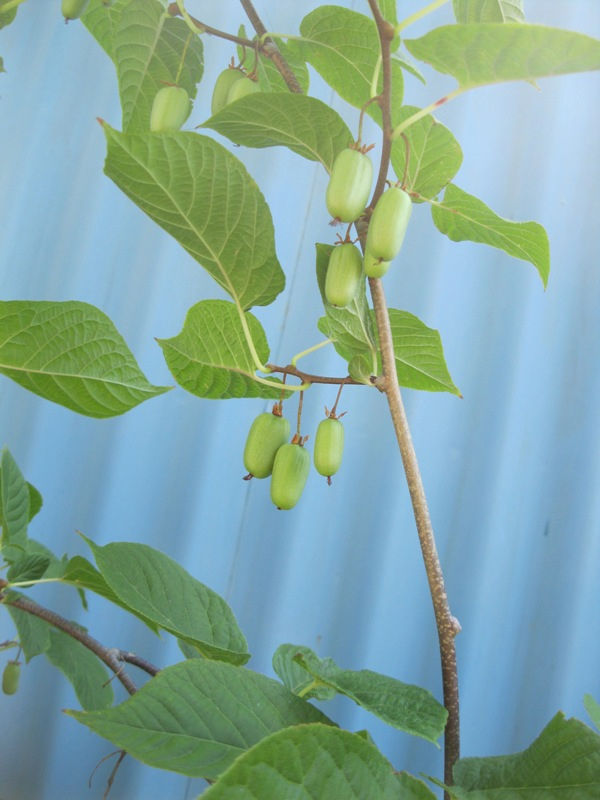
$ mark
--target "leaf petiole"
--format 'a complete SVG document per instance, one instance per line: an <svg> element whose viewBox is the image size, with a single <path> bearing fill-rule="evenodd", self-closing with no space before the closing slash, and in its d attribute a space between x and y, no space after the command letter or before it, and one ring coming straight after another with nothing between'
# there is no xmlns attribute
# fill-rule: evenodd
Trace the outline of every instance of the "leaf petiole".
<svg viewBox="0 0 600 800"><path fill-rule="evenodd" d="M392 134L392 141L396 140L401 136L404 131L417 121L430 114L438 108L465 92L466 88L459 87L433 103L421 109L398 125L394 130Z"/></svg>
<svg viewBox="0 0 600 800"><path fill-rule="evenodd" d="M297 354L292 358L291 363L292 366L296 367L298 360L303 357L329 344L333 343L332 339L329 338Z"/></svg>

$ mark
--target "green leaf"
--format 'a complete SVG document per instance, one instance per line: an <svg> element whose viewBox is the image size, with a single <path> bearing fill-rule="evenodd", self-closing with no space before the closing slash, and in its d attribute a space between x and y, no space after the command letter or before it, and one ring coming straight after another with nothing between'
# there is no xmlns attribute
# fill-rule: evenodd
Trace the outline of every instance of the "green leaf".
<svg viewBox="0 0 600 800"><path fill-rule="evenodd" d="M447 717L447 711L433 696L429 691L417 686L403 683L393 678L368 670L355 671L342 669L330 658L319 659L309 647L298 647L294 659L316 679L332 687L384 721L391 726L434 743L443 733Z"/></svg>
<svg viewBox="0 0 600 800"><path fill-rule="evenodd" d="M262 92L289 92L289 89L279 70L272 59L260 55L258 63L258 82ZM307 95L309 88L309 76L307 67L303 59L298 57L297 53L278 37L272 38L294 74L303 92ZM249 71L254 71L255 65L254 53L249 52L246 48L246 59L243 67ZM240 25L238 35L243 38L249 38L244 25ZM239 61L244 58L244 49L239 45L237 51ZM256 41L259 37L255 35L251 40Z"/></svg>
<svg viewBox="0 0 600 800"><path fill-rule="evenodd" d="M148 765L196 777L214 778L233 763L238 756L268 735L287 726L329 721L320 711L298 698L277 682L247 669L220 662L191 659L162 670L127 701L114 708L90 713L67 711L75 718L134 757Z"/></svg>
<svg viewBox="0 0 600 800"><path fill-rule="evenodd" d="M501 249L513 257L529 262L536 268L546 288L550 269L549 243L546 232L542 226L534 222L514 222L501 218L480 200L465 192L455 185L450 184L445 191L443 202L432 206L432 215L434 223L439 230L453 241L473 241Z"/></svg>
<svg viewBox="0 0 600 800"><path fill-rule="evenodd" d="M408 191L418 192L423 198L432 199L452 180L462 163L462 151L459 144L449 129L440 123L432 115L427 115L408 127L404 133L408 141L409 153L409 164L406 178ZM398 180L404 180L407 146L403 138L393 141L391 159L393 168ZM420 110L416 107L404 105L399 116L400 123Z"/></svg>
<svg viewBox="0 0 600 800"><path fill-rule="evenodd" d="M7 580L11 583L23 583L39 580L44 574L50 565L51 559L47 556L40 554L27 554L13 563L7 573Z"/></svg>
<svg viewBox="0 0 600 800"><path fill-rule="evenodd" d="M454 12L457 22L461 24L474 23L523 23L525 20L523 4L523 0L453 0Z"/></svg>
<svg viewBox="0 0 600 800"><path fill-rule="evenodd" d="M321 101L305 95L286 93L252 94L228 106L200 126L214 130L237 144L255 148L262 148L280 145L285 146L305 158L322 163L326 170L330 172L336 155L353 141L352 133L337 112Z"/></svg>
<svg viewBox="0 0 600 800"><path fill-rule="evenodd" d="M47 622L9 603L14 600L24 596L17 592L10 591L5 593L6 600L8 601L5 605L16 627L20 644L27 663L35 656L45 652L50 646L50 628Z"/></svg>
<svg viewBox="0 0 600 800"><path fill-rule="evenodd" d="M26 481L27 488L29 493L29 506L28 523L39 513L43 504L43 499L41 494L33 485ZM4 516L2 500L2 493L0 488L0 528L3 524L2 520ZM1 488L1 465L0 467L0 486Z"/></svg>
<svg viewBox="0 0 600 800"><path fill-rule="evenodd" d="M26 548L27 540L27 529L30 516L30 497L28 485L10 451L4 447L0 461L0 506L2 513L0 520L3 532L2 539L3 550L8 544L12 547L10 553L4 553L5 557L10 559L13 553L18 553L13 547ZM0 303L0 308L4 304Z"/></svg>
<svg viewBox="0 0 600 800"><path fill-rule="evenodd" d="M289 644L282 644L277 648L272 660L273 669L286 687L295 694L306 699L315 698L322 701L329 700L337 695L337 690L314 679L294 658L296 654L308 649Z"/></svg>
<svg viewBox="0 0 600 800"><path fill-rule="evenodd" d="M168 16L159 0L132 0L122 11L114 39L114 54L117 71L123 116L123 131L131 133L148 131L153 100L159 90L167 84L176 84L186 90L192 100L196 95L196 85L203 75L203 46L200 36L190 30L184 20Z"/></svg>
<svg viewBox="0 0 600 800"><path fill-rule="evenodd" d="M490 23L443 26L435 29L419 39L404 40L404 45L415 58L427 62L438 71L455 77L462 90L505 81L524 80L528 81L551 76L600 69L600 41L579 33L537 25L499 25Z"/></svg>
<svg viewBox="0 0 600 800"><path fill-rule="evenodd" d="M360 109L371 98L371 87L380 51L380 44L376 26L372 19L360 13L339 6L327 5L319 7L305 16L300 25L302 40L291 42L329 85L345 100ZM402 66L396 59L392 59L392 119L396 125L396 111L401 106L403 94L403 75ZM367 107L366 112L381 124L380 108L374 103ZM380 73L378 87L382 86Z"/></svg>
<svg viewBox="0 0 600 800"><path fill-rule="evenodd" d="M0 57L0 73L6 72L4 65L3 59L4 58Z"/></svg>
<svg viewBox="0 0 600 800"><path fill-rule="evenodd" d="M196 647L205 658L222 660L235 664L243 664L248 660L247 643L237 624L231 609L221 597L194 578L173 560L159 551L144 544L119 542L100 547L86 539L94 555L98 568L109 586L117 595L123 604L135 613L142 614L160 627Z"/></svg>
<svg viewBox="0 0 600 800"><path fill-rule="evenodd" d="M199 397L214 399L249 397L279 398L283 384L276 378L267 378L274 388L258 382L255 377L256 369L244 333L238 311L234 305L226 301L209 300L200 302L189 310L182 331L174 338L157 340L162 349L168 366L175 380L186 390ZM253 315L246 311L245 318L259 358L263 364L268 360L270 351L263 328Z"/></svg>
<svg viewBox="0 0 600 800"><path fill-rule="evenodd" d="M141 371L129 349L109 318L93 306L83 302L0 301L0 372L30 391L89 417L104 418L124 413L143 401L166 392L171 387L160 387L151 385Z"/></svg>
<svg viewBox="0 0 600 800"><path fill-rule="evenodd" d="M455 785L447 790L455 800L530 800L534 798L560 800L596 800L600 795L600 736L577 719L566 720L560 711L551 721L529 748L514 755L484 758L464 758L456 763L453 774Z"/></svg>
<svg viewBox="0 0 600 800"><path fill-rule="evenodd" d="M330 255L333 245L316 244L316 263L317 281L327 316L319 320L318 326L320 331L333 340L336 351L348 362L357 355L364 356L365 367L358 375L351 372L352 377L370 385L369 377L377 367L376 336L374 323L367 300L365 284L363 281L355 298L350 305L344 308L334 307L328 303L325 294L325 280Z"/></svg>
<svg viewBox="0 0 600 800"><path fill-rule="evenodd" d="M594 699L592 695L586 694L584 697L584 705L592 721L598 730L600 730L600 704Z"/></svg>
<svg viewBox="0 0 600 800"><path fill-rule="evenodd" d="M50 648L44 653L49 661L62 672L73 686L82 708L89 711L110 707L114 700L114 695L107 670L103 666L97 656L78 641L70 636L59 631L50 630Z"/></svg>
<svg viewBox="0 0 600 800"><path fill-rule="evenodd" d="M0 0L0 29L5 27L12 23L15 18L17 13L18 7L16 7L6 12L2 12L2 7L6 5L10 0ZM2 59L0 59L0 72L4 71L2 67Z"/></svg>
<svg viewBox="0 0 600 800"><path fill-rule="evenodd" d="M311 724L284 729L264 739L241 756L202 796L203 800L283 800L389 800L434 800L434 796L423 783L408 775L395 773L386 758L374 747L357 734L320 724Z"/></svg>
<svg viewBox="0 0 600 800"><path fill-rule="evenodd" d="M108 147L105 172L127 196L180 243L245 310L255 305L269 305L284 288L285 278L275 253L274 232L271 214L263 195L241 162L222 146L209 138L191 133L125 135L104 124Z"/></svg>
<svg viewBox="0 0 600 800"><path fill-rule="evenodd" d="M81 556L75 556L69 560L61 578L62 582L74 586L81 592L89 590L131 613L133 613L155 633L159 631L158 625L147 617L144 613L132 610L112 589L101 574L88 560ZM83 605L87 607L85 600Z"/></svg>
<svg viewBox="0 0 600 800"><path fill-rule="evenodd" d="M118 0L111 6L105 6L101 0L90 0L89 4L80 19L108 56L114 61L114 41L123 9L129 4L132 0Z"/></svg>
<svg viewBox="0 0 600 800"><path fill-rule="evenodd" d="M64 555L60 559L47 547L41 543L32 539L28 539L26 550L28 556L40 556L48 560L48 565L43 574L43 578L61 578L65 571L68 560L68 556Z"/></svg>

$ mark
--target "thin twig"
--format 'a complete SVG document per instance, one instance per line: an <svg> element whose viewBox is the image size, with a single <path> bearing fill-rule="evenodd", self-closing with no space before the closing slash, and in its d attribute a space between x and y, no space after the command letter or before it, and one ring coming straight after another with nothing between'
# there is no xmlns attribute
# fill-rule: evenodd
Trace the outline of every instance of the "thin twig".
<svg viewBox="0 0 600 800"><path fill-rule="evenodd" d="M160 671L160 668L159 668L150 662L134 653L126 651L118 650L118 660L129 663L141 669L154 678Z"/></svg>
<svg viewBox="0 0 600 800"><path fill-rule="evenodd" d="M444 704L448 712L444 741L444 779L447 785L453 784L453 767L460 754L459 703L455 637L460 629L458 621L451 615L423 485L399 387L388 309L381 280L368 278L379 337L383 374L380 386L386 395L404 467L433 606L438 634L441 663ZM383 189L388 170L392 131L391 116L391 62L389 24L382 17L376 0L368 1L379 31L383 65L383 88L381 101L383 136L382 157L377 184L371 206L375 203ZM447 791L444 797L449 800Z"/></svg>
<svg viewBox="0 0 600 800"><path fill-rule="evenodd" d="M341 378L337 377L316 375L299 370L294 366L290 365L284 366L280 366L268 363L268 367L272 373L279 373L292 376L297 377L304 383L336 385L342 384L351 385L365 385L349 376Z"/></svg>
<svg viewBox="0 0 600 800"><path fill-rule="evenodd" d="M293 71L277 46L271 37L266 37L267 31L251 0L239 0L257 34L261 39L265 37L262 46L261 51L265 56L271 59L278 69L290 91L294 93L304 93Z"/></svg>
<svg viewBox="0 0 600 800"><path fill-rule="evenodd" d="M215 28L202 22L188 13L189 18L198 29L200 33L206 33L232 42L251 49L255 47L256 42L246 38L237 36ZM176 3L170 3L167 10L172 17L182 16L181 12Z"/></svg>
<svg viewBox="0 0 600 800"><path fill-rule="evenodd" d="M131 696L137 691L137 687L125 671L118 658L118 650L106 648L102 644L65 618L25 597L21 596L12 598L4 593L0 593L0 599L5 605L9 605L39 618L54 626L78 641L98 656L116 676Z"/></svg>

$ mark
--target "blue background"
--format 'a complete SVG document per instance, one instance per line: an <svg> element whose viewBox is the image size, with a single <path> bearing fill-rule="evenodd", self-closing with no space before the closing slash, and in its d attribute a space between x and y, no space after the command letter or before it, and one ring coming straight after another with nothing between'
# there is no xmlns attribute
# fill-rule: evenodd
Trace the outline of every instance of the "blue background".
<svg viewBox="0 0 600 800"><path fill-rule="evenodd" d="M452 243L434 229L427 206L416 207L401 258L384 280L389 305L410 311L440 331L450 372L465 398L404 391L452 606L464 629L458 638L464 755L495 755L525 748L557 710L584 718L583 693L600 694L600 423L600 244L598 213L600 74L540 80L538 92L527 83L478 89L440 110L438 117L461 141L465 160L455 182L506 218L542 222L551 238L552 270L546 293L533 266L481 245ZM250 421L268 405L259 401L204 402L178 388L112 420L88 420L0 379L0 437L45 501L30 533L57 552L88 554L75 528L102 544L113 540L140 541L162 549L227 599L249 641L253 668L271 674L271 653L284 641L310 646L347 668L376 670L427 687L441 698L437 639L405 483L383 396L359 387L343 391L347 443L344 466L331 487L314 472L295 511L278 513L269 502L267 482L244 483L241 456ZM155 339L178 334L188 307L201 299L225 296L207 274L103 176L104 138L95 116L119 127L120 113L114 67L80 23L63 25L57 1L28 0L0 39L7 74L0 75L0 298L90 301L111 317L153 384L173 384ZM60 712L78 704L71 687L40 657L23 669L21 693L1 700L0 786L4 800L101 797L113 762L100 766L89 793L86 786L93 767L115 748ZM315 324L322 310L314 276L314 243L333 241L323 200L327 177L319 166L280 148L268 151L237 150L273 208L278 254L287 275L287 290L272 307L257 310L277 364L321 340ZM101 643L135 651L162 667L181 658L169 636L161 640L96 596L85 613L72 590L58 586L34 589L31 596L85 625ZM397 768L440 775L443 756L434 746L389 729L342 698L325 709L350 730L366 727ZM204 784L139 765L128 757L121 768L110 798L194 798ZM527 0L528 20L600 35L600 5L594 0ZM187 129L209 117L211 86L234 50L222 40L205 38L206 71ZM270 30L295 33L302 15L318 4L264 3L256 4ZM189 0L189 11L215 27L236 31L244 16L234 2L211 7ZM453 87L452 80L433 74L427 89L407 76L405 102L424 106ZM316 386L306 397L303 430L312 432L336 393ZM344 364L328 347L301 363L309 371L343 375ZM336 99L315 75L311 92L332 105L355 130L359 113ZM8 614L1 614L0 642L15 635ZM452 20L449 6L434 15L436 25ZM409 14L423 3L403 1L399 9ZM427 29L418 24L407 33L414 38Z"/></svg>

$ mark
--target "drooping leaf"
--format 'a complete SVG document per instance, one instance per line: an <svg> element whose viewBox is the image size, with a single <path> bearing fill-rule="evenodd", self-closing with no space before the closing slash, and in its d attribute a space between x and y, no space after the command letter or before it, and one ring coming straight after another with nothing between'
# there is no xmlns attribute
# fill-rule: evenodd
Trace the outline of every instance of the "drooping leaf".
<svg viewBox="0 0 600 800"><path fill-rule="evenodd" d="M112 603L132 613L147 625L154 633L158 633L159 629L158 625L143 613L132 609L115 593L98 570L85 558L81 556L75 556L69 560L61 578L62 582L72 585L82 593L86 590L91 591ZM83 594L82 599L86 608L87 606Z"/></svg>
<svg viewBox="0 0 600 800"><path fill-rule="evenodd" d="M200 126L215 130L237 144L257 148L263 148L278 145L285 146L307 159L320 162L329 173L336 155L353 141L352 133L337 112L318 99L299 94L285 93L253 94L228 106Z"/></svg>
<svg viewBox="0 0 600 800"><path fill-rule="evenodd" d="M289 644L283 644L278 647L273 656L272 663L275 672L286 687L295 694L306 699L315 698L319 700L329 700L337 695L336 689L317 680L293 658L302 648Z"/></svg>
<svg viewBox="0 0 600 800"><path fill-rule="evenodd" d="M0 524L2 528L2 547L8 551L4 553L5 558L12 560L12 556L19 557L22 548L26 548L28 523L30 518L30 497L28 485L10 451L6 447L2 451L0 463L0 507L2 514L0 518Z"/></svg>
<svg viewBox="0 0 600 800"><path fill-rule="evenodd" d="M513 257L529 262L536 268L545 288L547 284L550 267L550 257L548 237L543 227L536 222L514 222L501 218L480 200L465 192L455 185L450 184L445 191L443 202L432 206L432 215L434 223L439 230L453 241L471 241L489 245L503 250Z"/></svg>
<svg viewBox="0 0 600 800"><path fill-rule="evenodd" d="M28 582L39 580L44 574L49 566L51 561L49 557L41 554L27 554L13 563L7 572L7 580L11 583L16 583L25 584Z"/></svg>
<svg viewBox="0 0 600 800"><path fill-rule="evenodd" d="M453 0L454 13L457 22L461 24L474 23L523 23L525 20L523 4L523 0Z"/></svg>
<svg viewBox="0 0 600 800"><path fill-rule="evenodd" d="M530 747L517 754L484 758L467 758L459 760L454 767L454 786L447 789L455 800L530 800L534 798L551 798L555 800L596 800L600 795L600 736L577 719L566 719L559 711Z"/></svg>
<svg viewBox="0 0 600 800"><path fill-rule="evenodd" d="M43 499L41 493L33 485L28 482L26 482L29 494L29 508L28 523L39 513L43 504ZM2 493L0 490L0 526L2 526L3 513L2 497ZM1 465L0 467L0 477L1 475ZM0 487L1 485L1 476L0 478Z"/></svg>
<svg viewBox="0 0 600 800"><path fill-rule="evenodd" d="M164 393L171 387L152 386L141 371L125 342L106 315L89 304L75 301L57 302L33 301L0 301L0 372L30 391L89 417L104 418L124 413L143 401Z"/></svg>
<svg viewBox="0 0 600 800"><path fill-rule="evenodd" d="M270 386L261 383L255 378L256 369L236 307L227 301L208 300L201 301L189 310L182 331L176 336L169 339L159 339L167 364L175 380L186 390L199 397L214 399L249 397L279 398L282 385L279 379L269 377ZM258 320L247 311L244 316L258 356L263 364L269 359L269 348L264 331Z"/></svg>
<svg viewBox="0 0 600 800"><path fill-rule="evenodd" d="M380 51L380 44L376 26L371 18L349 9L333 5L325 5L317 8L305 16L300 25L302 40L290 42L331 87L345 100L360 109L370 98L372 91L371 87ZM403 95L403 70L397 59L392 59L392 119L396 125L396 110L401 107ZM367 107L366 112L381 125L381 114L378 105L373 103ZM381 72L377 86L379 91L382 85Z"/></svg>
<svg viewBox="0 0 600 800"><path fill-rule="evenodd" d="M144 544L119 542L101 547L86 539L93 553L99 572L124 605L135 613L142 614L161 628L195 646L205 658L222 660L235 664L244 664L249 658L246 640L239 628L230 607L220 596L194 578L173 560L159 551Z"/></svg>
<svg viewBox="0 0 600 800"><path fill-rule="evenodd" d="M267 737L243 754L202 796L208 800L291 800L407 800L434 800L434 795L422 782L405 773L396 773L381 752L358 735L318 723L284 729Z"/></svg>
<svg viewBox="0 0 600 800"><path fill-rule="evenodd" d="M266 736L288 726L319 722L327 724L329 720L313 706L296 697L278 682L244 668L220 662L197 659L191 659L162 670L127 701L111 709L89 713L68 711L75 718L134 757L151 766L197 777L215 778L240 755Z"/></svg>
<svg viewBox="0 0 600 800"><path fill-rule="evenodd" d="M584 697L584 705L592 721L598 730L600 731L600 704L594 699L592 695L586 694Z"/></svg>
<svg viewBox="0 0 600 800"><path fill-rule="evenodd" d="M408 190L418 192L422 197L430 199L435 197L452 179L462 164L462 151L459 144L449 129L440 123L432 115L427 115L408 127L404 133L408 142L409 164L406 176ZM395 140L392 146L391 161L398 180L404 180L406 161L407 145L404 138ZM398 121L403 121L419 111L417 107L403 106Z"/></svg>
<svg viewBox="0 0 600 800"><path fill-rule="evenodd" d="M11 601L24 596L18 592L8 591L6 595L7 602L5 604L16 628L23 653L27 662L37 655L46 651L50 646L50 625L42 619L19 608L10 604Z"/></svg>
<svg viewBox="0 0 600 800"><path fill-rule="evenodd" d="M117 0L112 6L107 6L100 0L90 0L89 4L80 19L87 29L114 63L114 42L122 11L133 0Z"/></svg>
<svg viewBox="0 0 600 800"><path fill-rule="evenodd" d="M492 23L451 25L436 28L419 39L404 40L404 45L414 57L428 63L440 72L452 75L463 89L507 81L531 81L545 77L600 69L600 41L579 33L537 25L500 25Z"/></svg>
<svg viewBox="0 0 600 800"><path fill-rule="evenodd" d="M68 560L68 556L64 555L59 559L50 549L43 544L33 539L29 538L27 541L26 551L28 557L38 556L48 560L48 565L43 573L44 579L53 578L61 578L65 571Z"/></svg>
<svg viewBox="0 0 600 800"><path fill-rule="evenodd" d="M289 88L274 61L267 57L259 55L257 78L262 92L289 92ZM277 37L272 38L293 73L302 90L306 94L309 88L309 76L305 61L291 48L287 44ZM255 55L246 48L245 53L244 68L249 71L255 71ZM244 25L241 25L238 31L238 35L243 38L249 38ZM244 59L244 48L237 46L238 60ZM253 40L258 39L255 34Z"/></svg>
<svg viewBox="0 0 600 800"><path fill-rule="evenodd" d="M131 133L148 131L153 100L159 90L167 84L176 84L186 90L192 100L196 95L196 86L203 74L203 46L200 36L191 31L184 20L172 17L165 13L163 5L157 0L132 0L122 10L114 37L113 50L117 71L123 116L123 131Z"/></svg>
<svg viewBox="0 0 600 800"><path fill-rule="evenodd" d="M66 634L56 630L50 630L50 645L45 654L49 661L62 672L73 686L83 709L90 711L110 707L114 700L114 694L107 670L103 666L98 657L77 640Z"/></svg>
<svg viewBox="0 0 600 800"><path fill-rule="evenodd" d="M103 124L109 149L104 171L127 196L180 243L243 308L271 303L284 288L285 278L275 253L273 222L269 208L259 188L238 159L215 141L195 133L179 132L171 134L122 134Z"/></svg>
<svg viewBox="0 0 600 800"><path fill-rule="evenodd" d="M328 303L325 294L325 280L330 255L333 245L316 244L316 265L317 281L327 316L320 319L318 325L320 331L333 340L336 351L346 360L350 362L355 356L364 356L365 368L358 373L350 373L352 377L369 385L369 379L377 368L376 337L374 325L368 304L364 281L360 286L356 296L350 305L344 308L337 308Z"/></svg>
<svg viewBox="0 0 600 800"><path fill-rule="evenodd" d="M443 733L447 717L447 710L427 690L369 670L354 671L342 669L330 658L320 659L310 648L298 646L294 659L317 680L333 688L338 692L351 698L356 703L394 727L434 743Z"/></svg>

